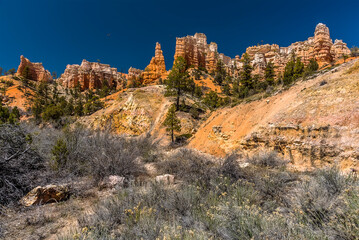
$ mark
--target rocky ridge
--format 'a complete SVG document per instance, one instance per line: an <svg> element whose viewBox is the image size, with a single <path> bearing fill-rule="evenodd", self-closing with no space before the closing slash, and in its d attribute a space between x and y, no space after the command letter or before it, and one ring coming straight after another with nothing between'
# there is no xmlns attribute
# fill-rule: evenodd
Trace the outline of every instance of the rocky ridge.
<svg viewBox="0 0 359 240"><path fill-rule="evenodd" d="M350 51L346 44L341 40L335 40L334 45L330 37L329 29L325 24L319 23L315 28L314 37L310 37L306 40L301 42L296 42L287 47L281 47L276 44L267 44L248 47L246 51L250 58L255 74L263 74L265 67L270 61L274 63L277 72L283 72L286 64L290 59L293 53L303 61L307 65L311 59L315 59L322 66L330 63L341 58L345 55L350 55ZM205 69L209 72L214 72L217 63L220 59L224 64L228 73L234 75L238 73L242 66L239 55L233 59L223 54L218 52L218 47L216 43L207 44L207 38L205 34L201 33L197 33L193 36L188 36L176 39L176 49L174 59L180 56L184 58L187 62L188 66Z"/></svg>
<svg viewBox="0 0 359 240"><path fill-rule="evenodd" d="M269 44L255 46L246 48L246 52L251 58L255 73L263 73L265 67L269 62L273 62L276 68L276 71L280 73L284 71L285 64L289 61L293 52L298 57L299 57L304 64L308 64L311 59L315 59L319 64L321 66L328 64L341 58L345 55L350 55L350 51L346 44L341 40L335 40L334 45L330 37L329 29L325 24L319 23L316 27L314 34L314 37L309 37L306 41L296 42L287 47L280 47L276 44L269 45Z"/></svg>

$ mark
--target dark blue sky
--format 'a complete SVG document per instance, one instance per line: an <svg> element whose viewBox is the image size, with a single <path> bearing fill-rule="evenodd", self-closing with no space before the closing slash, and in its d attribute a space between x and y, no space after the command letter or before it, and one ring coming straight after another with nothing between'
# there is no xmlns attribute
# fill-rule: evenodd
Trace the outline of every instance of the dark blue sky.
<svg viewBox="0 0 359 240"><path fill-rule="evenodd" d="M247 47L259 43L276 43L282 46L287 46L292 42L304 40L313 35L316 24L323 21L330 29L332 39L339 38L347 42L349 47L359 44L359 0L326 1L306 0L289 1L285 0L255 0L233 1L226 0L212 1L179 0L175 1L104 0L0 0L0 67L7 69L18 66L21 53L34 62L43 62L46 69L62 74L67 64L80 64L83 58L93 62L99 59L103 63L107 63L126 73L130 66L144 69L154 54L155 43L160 41L165 57L167 70L172 67L175 44L175 38L202 32L206 34L209 42L213 41L218 43L219 51L229 56L241 55Z"/></svg>

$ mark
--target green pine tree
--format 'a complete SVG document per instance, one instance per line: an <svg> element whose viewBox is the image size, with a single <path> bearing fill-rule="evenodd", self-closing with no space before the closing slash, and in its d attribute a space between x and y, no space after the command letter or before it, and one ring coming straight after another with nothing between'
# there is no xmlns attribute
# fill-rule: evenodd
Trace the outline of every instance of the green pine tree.
<svg viewBox="0 0 359 240"><path fill-rule="evenodd" d="M173 103L169 109L164 122L164 126L166 126L166 131L171 133L171 141L174 142L174 131L179 131L181 130L181 126L180 121L177 117L176 114L176 107Z"/></svg>
<svg viewBox="0 0 359 240"><path fill-rule="evenodd" d="M270 61L267 65L265 69L265 80L266 82L269 86L273 86L275 82L274 78L275 78L274 64Z"/></svg>
<svg viewBox="0 0 359 240"><path fill-rule="evenodd" d="M242 87L244 88L253 89L254 87L252 75L252 70L253 70L249 56L246 52L243 56L242 63L243 61L243 68L241 73L240 74L240 82Z"/></svg>
<svg viewBox="0 0 359 240"><path fill-rule="evenodd" d="M187 71L187 64L184 58L182 57L178 57L175 61L174 65L171 72L168 77L167 81L166 82L166 90L167 88L166 95L169 96L175 96L176 98L176 109L179 110L180 98L185 92L191 92L193 85L194 87L193 81L190 77Z"/></svg>

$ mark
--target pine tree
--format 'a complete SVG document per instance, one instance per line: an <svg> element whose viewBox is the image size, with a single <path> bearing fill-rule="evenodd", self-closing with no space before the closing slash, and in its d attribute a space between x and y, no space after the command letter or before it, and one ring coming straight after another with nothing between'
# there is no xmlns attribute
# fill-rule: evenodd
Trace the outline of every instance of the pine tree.
<svg viewBox="0 0 359 240"><path fill-rule="evenodd" d="M298 57L296 60L295 65L293 70L294 72L293 80L295 80L302 76L302 75L304 71L304 64L302 63L300 58Z"/></svg>
<svg viewBox="0 0 359 240"><path fill-rule="evenodd" d="M166 95L169 96L175 96L176 98L176 109L179 110L180 97L186 92L190 92L192 89L193 85L193 81L190 77L187 71L187 64L184 58L182 57L178 57L175 61L174 65L170 73L166 82L166 86L167 90Z"/></svg>
<svg viewBox="0 0 359 240"><path fill-rule="evenodd" d="M214 79L217 84L221 86L223 83L226 77L226 72L224 66L224 65L221 59L217 62L215 73L215 75Z"/></svg>
<svg viewBox="0 0 359 240"><path fill-rule="evenodd" d="M169 109L164 122L164 126L166 126L166 131L171 133L171 141L174 142L174 131L179 131L181 130L181 126L180 121L177 117L176 114L176 106L173 104Z"/></svg>
<svg viewBox="0 0 359 240"><path fill-rule="evenodd" d="M315 59L311 59L307 67L307 68L309 72L314 72L318 70L319 66L316 60Z"/></svg>
<svg viewBox="0 0 359 240"><path fill-rule="evenodd" d="M14 75L16 72L15 68L13 68L7 71L8 75Z"/></svg>
<svg viewBox="0 0 359 240"><path fill-rule="evenodd" d="M222 92L226 95L228 96L231 95L231 89L230 84L232 80L230 76L227 76L222 87Z"/></svg>
<svg viewBox="0 0 359 240"><path fill-rule="evenodd" d="M29 79L30 78L29 67L27 66L25 66L21 73L21 76L25 79Z"/></svg>
<svg viewBox="0 0 359 240"><path fill-rule="evenodd" d="M265 80L269 86L273 86L274 84L275 71L274 70L274 64L270 61L267 65L265 69Z"/></svg>
<svg viewBox="0 0 359 240"><path fill-rule="evenodd" d="M194 94L195 97L200 98L204 95L203 94L201 87L197 85L195 85L195 89Z"/></svg>
<svg viewBox="0 0 359 240"><path fill-rule="evenodd" d="M295 55L293 52L290 61L288 61L285 67L285 68L283 76L283 81L284 85L288 85L292 83L293 81L294 72L295 62Z"/></svg>
<svg viewBox="0 0 359 240"><path fill-rule="evenodd" d="M251 76L252 70L252 68L250 59L248 54L246 52L243 56L243 61L242 59L243 65L243 69L240 75L240 82L243 88L253 89L254 88L253 83L252 74Z"/></svg>
<svg viewBox="0 0 359 240"><path fill-rule="evenodd" d="M238 78L236 78L235 80L234 78L233 85L233 95L238 96L239 96L240 89L239 88L239 82L240 82Z"/></svg>

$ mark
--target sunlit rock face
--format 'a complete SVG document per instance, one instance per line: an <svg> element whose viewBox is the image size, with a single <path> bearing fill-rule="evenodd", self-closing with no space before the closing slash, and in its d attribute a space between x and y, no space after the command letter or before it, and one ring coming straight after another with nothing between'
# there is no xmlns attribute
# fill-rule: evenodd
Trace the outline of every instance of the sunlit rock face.
<svg viewBox="0 0 359 240"><path fill-rule="evenodd" d="M344 56L350 56L351 52L349 48L348 48L346 43L345 43L341 40L336 39L334 43L331 48L331 55L333 56L333 60L336 61L343 57Z"/></svg>
<svg viewBox="0 0 359 240"><path fill-rule="evenodd" d="M118 72L116 68L113 68L109 65L96 62L88 62L87 60L83 60L81 65L73 64L75 65L67 65L64 73L60 77L59 81L64 87L69 88L74 88L78 86L83 90L101 88L106 84L110 87L116 87L121 85L122 81L122 74Z"/></svg>
<svg viewBox="0 0 359 240"><path fill-rule="evenodd" d="M21 55L20 60L21 60L16 75L18 76L22 76L26 67L28 68L28 78L31 80L43 82L49 82L53 80L53 78L49 71L44 68L42 64L43 63L33 63L28 59Z"/></svg>
<svg viewBox="0 0 359 240"><path fill-rule="evenodd" d="M269 44L247 47L246 52L252 60L252 65L254 69L254 73L263 74L266 64L270 61L274 63L276 72L283 73L286 63L291 59L292 53L297 57L299 57L304 64L308 64L311 59L315 59L321 66L337 60L343 57L343 55L349 55L350 51L346 44L340 40L336 40L334 44L331 39L329 29L325 24L319 23L315 29L313 37L309 37L308 40L296 42L287 47L280 47L276 44L269 45Z"/></svg>
<svg viewBox="0 0 359 240"><path fill-rule="evenodd" d="M330 51L333 44L331 39L330 38L329 28L324 24L320 23L316 26L314 37L314 52L316 60L321 63L328 63L332 61L333 60L333 56L332 56Z"/></svg>
<svg viewBox="0 0 359 240"><path fill-rule="evenodd" d="M142 85L143 81L143 72L142 70L131 67L130 67L128 71L127 78L127 87L137 86Z"/></svg>
<svg viewBox="0 0 359 240"><path fill-rule="evenodd" d="M161 77L166 73L165 58L164 60L163 52L161 48L161 46L157 41L155 51L155 55L151 60L149 65L148 65L143 73L143 83L146 85L154 83Z"/></svg>

